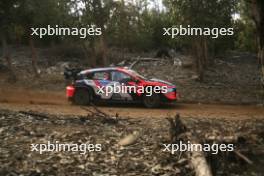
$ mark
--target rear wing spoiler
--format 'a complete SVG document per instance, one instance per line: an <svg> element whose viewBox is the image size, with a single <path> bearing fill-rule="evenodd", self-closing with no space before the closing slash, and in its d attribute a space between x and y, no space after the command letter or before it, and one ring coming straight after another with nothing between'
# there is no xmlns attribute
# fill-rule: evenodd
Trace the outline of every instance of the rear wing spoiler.
<svg viewBox="0 0 264 176"><path fill-rule="evenodd" d="M78 79L78 74L84 69L80 68L65 68L64 73L64 79L67 81L74 81Z"/></svg>

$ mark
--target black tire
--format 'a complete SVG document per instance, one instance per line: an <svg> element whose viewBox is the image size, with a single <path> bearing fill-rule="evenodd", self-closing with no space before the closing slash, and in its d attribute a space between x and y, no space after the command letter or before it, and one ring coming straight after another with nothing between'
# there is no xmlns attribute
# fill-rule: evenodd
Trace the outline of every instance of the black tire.
<svg viewBox="0 0 264 176"><path fill-rule="evenodd" d="M89 105L90 103L91 96L89 91L85 89L77 89L74 95L74 103L78 105Z"/></svg>
<svg viewBox="0 0 264 176"><path fill-rule="evenodd" d="M143 103L145 107L150 108L154 108L159 107L161 102L161 98L159 94L157 94L153 93L151 96L147 96L146 93L143 97Z"/></svg>

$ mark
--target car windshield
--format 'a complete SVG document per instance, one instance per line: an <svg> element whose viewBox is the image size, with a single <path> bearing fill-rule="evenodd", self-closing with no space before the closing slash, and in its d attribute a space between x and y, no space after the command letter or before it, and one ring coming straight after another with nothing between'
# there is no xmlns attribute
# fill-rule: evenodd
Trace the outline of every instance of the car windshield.
<svg viewBox="0 0 264 176"><path fill-rule="evenodd" d="M128 70L130 74L136 77L139 77L140 79L147 80L147 78L141 75L135 71L133 70Z"/></svg>

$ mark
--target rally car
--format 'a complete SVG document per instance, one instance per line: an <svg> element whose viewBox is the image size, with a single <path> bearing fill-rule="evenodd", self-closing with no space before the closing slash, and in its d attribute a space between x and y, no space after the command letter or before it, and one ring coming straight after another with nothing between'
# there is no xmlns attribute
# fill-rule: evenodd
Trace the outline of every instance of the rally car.
<svg viewBox="0 0 264 176"><path fill-rule="evenodd" d="M76 75L72 84L68 85L66 89L66 95L69 100L76 104L81 105L87 105L93 102L95 103L99 101L112 102L139 102L143 103L146 107L151 108L158 107L161 103L166 102L171 102L177 100L177 95L176 86L168 82L162 80L154 79L148 79L142 76L136 72L128 68L124 67L110 67L106 68L102 68L90 69L81 71Z"/></svg>

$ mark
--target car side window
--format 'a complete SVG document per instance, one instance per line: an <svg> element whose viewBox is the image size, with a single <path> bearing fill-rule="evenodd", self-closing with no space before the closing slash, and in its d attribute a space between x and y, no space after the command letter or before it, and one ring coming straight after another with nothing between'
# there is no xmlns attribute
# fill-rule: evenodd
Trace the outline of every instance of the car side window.
<svg viewBox="0 0 264 176"><path fill-rule="evenodd" d="M108 72L95 72L93 75L92 79L97 80L109 80L110 77Z"/></svg>
<svg viewBox="0 0 264 176"><path fill-rule="evenodd" d="M120 82L120 81L128 79L132 79L130 78L132 77L127 74L117 71L113 71L112 73L111 71L111 80L114 81Z"/></svg>
<svg viewBox="0 0 264 176"><path fill-rule="evenodd" d="M93 79L93 74L91 73L89 73L85 75L84 78L87 79Z"/></svg>

